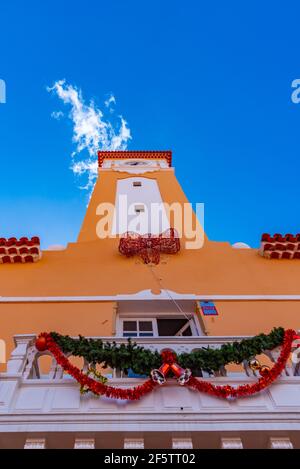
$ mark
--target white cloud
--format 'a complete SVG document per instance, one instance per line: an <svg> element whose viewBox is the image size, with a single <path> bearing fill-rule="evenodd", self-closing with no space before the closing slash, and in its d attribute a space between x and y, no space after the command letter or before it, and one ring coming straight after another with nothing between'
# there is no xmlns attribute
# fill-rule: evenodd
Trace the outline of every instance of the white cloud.
<svg viewBox="0 0 300 469"><path fill-rule="evenodd" d="M112 94L110 94L108 98L104 101L105 106L108 108L113 104L115 105L116 103L116 99L114 95Z"/></svg>
<svg viewBox="0 0 300 469"><path fill-rule="evenodd" d="M131 138L131 134L126 121L122 116L119 116L120 120L118 126L114 126L109 120L105 119L102 111L91 101L87 105L83 99L81 90L74 86L67 84L65 80L59 80L51 87L46 88L48 91L56 94L62 101L66 105L70 105L70 111L68 115L73 124L73 135L72 139L76 147L72 155L73 159L71 166L73 173L78 176L85 176L87 180L86 184L81 189L92 190L97 176L97 154L98 150L119 150L126 149L128 142ZM111 94L107 101L109 106L116 101L114 96ZM51 114L55 118L61 118L60 111Z"/></svg>
<svg viewBox="0 0 300 469"><path fill-rule="evenodd" d="M51 117L57 120L58 120L64 116L64 113L61 111L55 111L51 113Z"/></svg>

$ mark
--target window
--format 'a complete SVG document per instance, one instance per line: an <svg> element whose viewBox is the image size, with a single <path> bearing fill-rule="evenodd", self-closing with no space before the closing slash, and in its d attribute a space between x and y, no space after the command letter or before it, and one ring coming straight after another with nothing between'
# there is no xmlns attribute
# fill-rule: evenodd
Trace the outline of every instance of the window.
<svg viewBox="0 0 300 469"><path fill-rule="evenodd" d="M188 321L186 318L157 318L157 327L159 336L193 336L192 330L193 324L193 320Z"/></svg>
<svg viewBox="0 0 300 469"><path fill-rule="evenodd" d="M133 183L133 187L141 187L142 185L141 181L134 181Z"/></svg>
<svg viewBox="0 0 300 469"><path fill-rule="evenodd" d="M138 213L145 212L145 208L143 204L142 206L141 204L139 205L135 205L135 212Z"/></svg>
<svg viewBox="0 0 300 469"><path fill-rule="evenodd" d="M117 324L117 335L125 337L154 337L197 336L201 335L199 325L195 317L191 315L189 321L187 318L180 315L167 316L163 314L162 315L141 317L141 315L130 314L119 317Z"/></svg>
<svg viewBox="0 0 300 469"><path fill-rule="evenodd" d="M140 319L135 320L131 319L122 319L122 325L123 325L122 329L123 333L122 332L123 337L150 337L154 336L153 320L151 319L148 320Z"/></svg>

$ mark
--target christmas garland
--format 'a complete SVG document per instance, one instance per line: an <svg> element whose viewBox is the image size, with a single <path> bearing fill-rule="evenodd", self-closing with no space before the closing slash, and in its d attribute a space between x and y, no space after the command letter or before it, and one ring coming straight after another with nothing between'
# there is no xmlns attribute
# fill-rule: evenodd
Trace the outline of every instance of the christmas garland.
<svg viewBox="0 0 300 469"><path fill-rule="evenodd" d="M135 400L150 392L159 384L164 384L167 376L171 371L178 379L179 384L189 386L201 392L205 392L222 398L248 396L258 392L270 385L282 372L290 355L293 340L300 337L293 331L276 328L269 335L261 334L251 339L247 339L229 344L225 344L218 350L203 348L190 354L182 354L177 356L173 351L166 350L161 353L150 351L131 342L117 346L115 342L111 344L102 342L101 340L87 339L81 336L77 340L53 332L40 334L36 342L36 346L39 351L49 350L63 369L78 381L83 392L90 391L97 395L104 395L111 398ZM261 377L257 382L236 387L228 386L216 386L209 382L195 378L192 372L201 368L211 370L231 362L240 363L245 360L250 360L250 367L260 371ZM93 368L86 374L70 363L65 354L84 357L91 364L99 363L105 368L109 367L121 369L125 371L130 368L134 371L143 373L150 368L151 379L146 380L142 385L126 389L109 386L105 384L105 379ZM270 350L280 345L282 346L279 358L271 369L262 366L252 357L266 350ZM181 368L188 363L196 364L191 370ZM97 380L90 377L91 370ZM132 360L138 360L137 366Z"/></svg>
<svg viewBox="0 0 300 469"><path fill-rule="evenodd" d="M93 379L73 365L69 361L62 352L57 344L51 334L45 333L41 333L36 342L36 346L39 351L49 350L56 360L58 364L80 384L81 388L87 388L96 395L103 395L110 398L118 399L135 400L139 399L144 395L152 391L157 385L157 383L151 379L146 380L142 385L127 389L117 388L104 384L101 380L97 381Z"/></svg>
<svg viewBox="0 0 300 469"><path fill-rule="evenodd" d="M153 352L138 345L129 339L127 344L116 345L116 342L108 343L98 339L88 339L81 336L77 339L61 335L55 332L51 332L50 335L63 352L70 355L82 357L89 363L99 363L105 368L117 368L127 373L130 368L134 373L142 375L149 375L152 369L159 368L162 362L161 356L158 351ZM230 363L239 364L246 360L248 361L252 358L266 350L271 350L282 344L284 335L284 330L281 326L273 329L268 335L264 334L260 334L252 338L244 339L242 341L224 344L218 349L204 347L193 352L178 354L177 359L180 366L184 368L189 368L194 371L201 370L211 373L218 370Z"/></svg>

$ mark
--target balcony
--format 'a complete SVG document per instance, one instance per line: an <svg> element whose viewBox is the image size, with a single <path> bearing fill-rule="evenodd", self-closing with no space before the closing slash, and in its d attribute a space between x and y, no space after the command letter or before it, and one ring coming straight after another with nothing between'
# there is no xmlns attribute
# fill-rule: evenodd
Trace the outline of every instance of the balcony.
<svg viewBox="0 0 300 469"><path fill-rule="evenodd" d="M12 434L27 435L56 435L58 431L66 434L107 435L113 432L115 439L132 435L150 436L162 440L183 435L193 439L195 447L200 447L206 440L205 447L217 447L224 436L243 435L245 445L257 447L257 441L266 441L277 436L294 438L294 447L300 447L300 380L298 368L291 365L287 366L280 378L267 389L254 396L235 400L225 400L195 391L187 387L179 386L174 378L169 378L166 384L156 388L153 392L137 401L119 401L103 397L97 398L90 393L80 396L78 383L70 377L64 374L62 369L52 357L49 373L45 376L40 369L39 362L44 355L49 355L49 352L38 352L34 345L35 335L18 335L14 337L16 347L7 364L7 371L0 374L0 447L2 434L7 437ZM217 348L230 341L240 340L246 337L221 337L203 336L201 337L155 337L133 339L136 343L152 350L161 350L167 347L178 353L191 351L201 347ZM239 369L230 367L222 369L210 376L203 372L203 377L216 384L224 384L237 385L251 383L258 378L245 362ZM128 378L116 370L111 370L110 385L120 387L130 387L144 383L144 378ZM266 353L266 360L274 361L278 358L279 349ZM119 344L128 342L126 338L102 337L102 341L115 341ZM254 438L258 431L264 436Z"/></svg>

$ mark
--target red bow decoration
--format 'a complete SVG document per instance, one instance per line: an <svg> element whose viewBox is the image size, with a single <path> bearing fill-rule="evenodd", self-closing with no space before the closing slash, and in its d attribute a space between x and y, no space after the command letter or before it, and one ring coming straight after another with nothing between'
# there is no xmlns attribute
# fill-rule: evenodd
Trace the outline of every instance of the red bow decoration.
<svg viewBox="0 0 300 469"><path fill-rule="evenodd" d="M132 232L128 232L121 237L119 245L119 252L128 257L139 255L145 264L151 263L158 264L160 260L160 253L173 254L177 253L180 249L180 242L178 234L174 228L170 228L159 235L148 234L142 235Z"/></svg>
<svg viewBox="0 0 300 469"><path fill-rule="evenodd" d="M170 349L166 349L161 352L161 356L164 363L163 363L159 369L155 369L151 371L152 380L156 383L160 385L164 384L166 380L166 377L171 370L177 378L178 383L181 385L185 385L189 380L191 376L191 370L181 368L176 361L177 357L175 353Z"/></svg>

